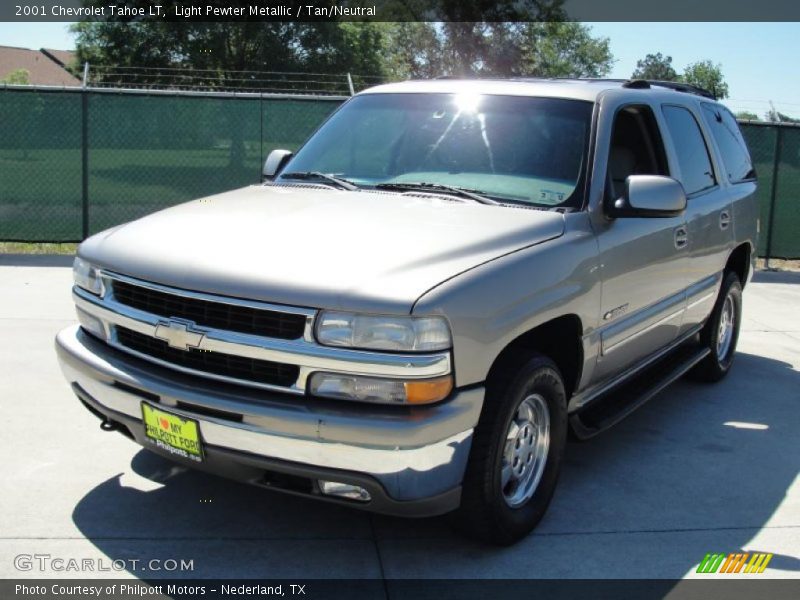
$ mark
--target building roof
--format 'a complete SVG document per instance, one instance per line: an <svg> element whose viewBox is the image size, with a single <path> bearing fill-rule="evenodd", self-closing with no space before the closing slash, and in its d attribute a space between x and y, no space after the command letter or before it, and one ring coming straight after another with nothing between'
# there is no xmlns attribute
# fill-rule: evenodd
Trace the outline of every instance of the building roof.
<svg viewBox="0 0 800 600"><path fill-rule="evenodd" d="M0 79L4 78L13 71L24 68L29 74L29 81L30 85L81 86L81 81L66 70L63 63L42 51L16 47L0 46ZM59 51L47 50L51 53L57 52L61 55L74 54L66 51Z"/></svg>

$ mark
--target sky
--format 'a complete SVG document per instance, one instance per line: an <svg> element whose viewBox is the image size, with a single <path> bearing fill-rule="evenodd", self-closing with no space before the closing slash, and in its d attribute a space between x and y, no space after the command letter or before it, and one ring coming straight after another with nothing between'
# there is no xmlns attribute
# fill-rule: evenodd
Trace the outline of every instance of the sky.
<svg viewBox="0 0 800 600"><path fill-rule="evenodd" d="M608 37L615 62L609 77L628 78L635 68L637 61L649 53L659 52L673 57L673 66L679 73L690 63L707 59L720 64L729 88L730 98L724 102L734 111L747 110L762 116L770 109L770 100L780 112L800 118L800 68L796 62L800 52L800 23L631 23L588 23L594 36ZM66 23L0 23L0 44L33 48L47 47L59 49L71 49L75 43Z"/></svg>
<svg viewBox="0 0 800 600"><path fill-rule="evenodd" d="M680 73L690 63L706 59L721 64L723 75L729 87L729 98L724 101L733 111L748 110L762 117L769 109L770 99L778 111L793 116L800 116L800 69L796 60L800 53L800 23L587 23L592 29L593 36L609 37L615 63L609 78L630 78L638 60L650 53L660 52L673 58L673 67Z"/></svg>

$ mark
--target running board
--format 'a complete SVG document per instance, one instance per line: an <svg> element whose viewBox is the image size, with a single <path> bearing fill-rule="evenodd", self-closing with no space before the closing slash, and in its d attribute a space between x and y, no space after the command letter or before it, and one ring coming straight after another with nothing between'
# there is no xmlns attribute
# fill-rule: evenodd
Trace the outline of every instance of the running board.
<svg viewBox="0 0 800 600"><path fill-rule="evenodd" d="M656 362L631 379L610 390L578 411L569 418L576 437L582 440L592 437L614 425L629 415L673 382L681 377L710 353L709 348L699 348L694 345L689 345L677 349L662 359Z"/></svg>

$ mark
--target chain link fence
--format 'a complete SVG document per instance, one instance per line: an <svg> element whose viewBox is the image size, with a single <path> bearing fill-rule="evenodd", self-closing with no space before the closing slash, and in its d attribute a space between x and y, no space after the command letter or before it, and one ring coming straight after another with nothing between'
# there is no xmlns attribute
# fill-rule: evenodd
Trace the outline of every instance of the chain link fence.
<svg viewBox="0 0 800 600"><path fill-rule="evenodd" d="M235 93L170 92L93 89L5 88L0 93L0 241L76 242L91 234L177 203L258 182L264 158L274 148L295 149L345 98L341 96L312 96ZM759 175L758 197L761 209L761 232L758 253L762 257L800 258L800 125L748 122L741 124Z"/></svg>
<svg viewBox="0 0 800 600"><path fill-rule="evenodd" d="M741 122L740 126L751 153L758 176L758 193L761 229L758 251L759 256L769 258L800 259L800 125L781 123Z"/></svg>
<svg viewBox="0 0 800 600"><path fill-rule="evenodd" d="M106 87L110 88L172 90L258 92L324 95L348 95L356 91L385 82L386 78L382 76L348 73L320 73L273 71L200 69L173 67L141 67L85 64L82 78L87 85L95 88Z"/></svg>
<svg viewBox="0 0 800 600"><path fill-rule="evenodd" d="M68 89L0 89L0 218L0 241L53 242L79 241L88 235L181 202L259 182L264 158L274 148L296 149L342 101L344 97L214 93L169 93Z"/></svg>

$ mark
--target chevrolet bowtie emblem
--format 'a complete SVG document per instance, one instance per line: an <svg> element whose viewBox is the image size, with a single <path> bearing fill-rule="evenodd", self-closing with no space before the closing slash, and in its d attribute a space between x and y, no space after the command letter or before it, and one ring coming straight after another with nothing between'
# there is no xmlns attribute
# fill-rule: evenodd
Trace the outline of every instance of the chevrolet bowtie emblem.
<svg viewBox="0 0 800 600"><path fill-rule="evenodd" d="M155 330L155 337L167 342L169 346L177 349L186 350L199 347L204 337L204 333L194 330L194 322L175 319L170 319L172 320L159 322Z"/></svg>

